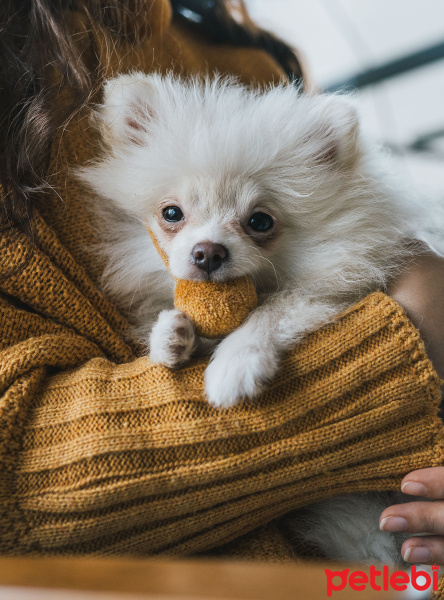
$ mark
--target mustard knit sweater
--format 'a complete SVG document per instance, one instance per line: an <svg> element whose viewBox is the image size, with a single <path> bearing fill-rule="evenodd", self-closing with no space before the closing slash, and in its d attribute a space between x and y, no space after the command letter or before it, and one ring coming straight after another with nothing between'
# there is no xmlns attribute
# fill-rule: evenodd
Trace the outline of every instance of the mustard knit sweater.
<svg viewBox="0 0 444 600"><path fill-rule="evenodd" d="M420 336L399 306L383 293L374 293L350 309L333 324L311 335L287 356L277 377L260 399L223 412L209 407L203 395L203 359L177 372L153 365L124 341L125 319L98 288L100 268L88 249L95 238L94 223L86 209L84 191L69 177L68 168L94 157L98 144L82 113L54 145L52 165L54 196L36 212L35 245L15 231L2 231L0 239L0 552L13 553L116 555L187 554L207 551L249 534L230 550L243 547L248 555L290 555L271 527L267 538L265 524L292 509L332 495L354 491L398 489L401 478L412 469L444 464L443 428L437 414L441 383L426 355ZM207 70L234 73L247 82L269 82L282 76L272 58L260 50L216 46L172 20L168 0L155 0L150 14L150 37L137 50L111 40L99 28L95 33L96 50L108 76L133 68L194 74ZM88 34L82 35L84 20L80 12L73 14L73 30L86 49ZM260 527L258 537L248 533Z"/></svg>

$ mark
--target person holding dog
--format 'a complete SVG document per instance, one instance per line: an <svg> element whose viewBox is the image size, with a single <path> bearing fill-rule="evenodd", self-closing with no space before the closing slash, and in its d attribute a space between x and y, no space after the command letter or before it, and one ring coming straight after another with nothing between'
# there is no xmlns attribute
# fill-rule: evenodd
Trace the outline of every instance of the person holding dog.
<svg viewBox="0 0 444 600"><path fill-rule="evenodd" d="M125 336L127 320L99 290L100 265L93 263L87 249L95 241L94 226L78 190L69 177L69 168L94 157L99 150L88 123L88 105L99 101L103 79L132 69L189 74L218 72L233 74L249 85L265 85L288 78L302 82L305 76L297 58L285 44L255 27L242 6L241 24L231 15L229 2L170 2L166 0L71 0L27 0L19 4L5 0L0 5L1 26L0 105L0 185L0 317L1 321L0 504L0 551L4 553L187 554L210 552L271 558L262 540L271 538L274 558L294 557L291 547L266 523L325 494L328 487L340 493L348 490L395 489L402 477L403 491L435 500L387 508L381 516L381 526L388 531L430 532L433 536L410 538L402 547L405 560L431 563L444 561L444 479L441 437L436 411L444 369L443 260L424 253L391 284L387 294L372 295L330 327L314 334L290 358L271 412L260 402L224 414L207 407L201 394L199 365L187 372L184 381L154 369ZM319 403L315 421L308 408L301 416L298 403L288 401L288 385L296 398L316 398ZM365 432L353 424L370 403L369 418L381 417L379 429L367 424ZM331 436L326 447L313 432L322 425ZM401 398L409 398L410 419L404 417ZM359 408L357 415L351 411L351 397ZM195 25L183 19L193 13ZM343 416L349 414L351 429Z"/></svg>

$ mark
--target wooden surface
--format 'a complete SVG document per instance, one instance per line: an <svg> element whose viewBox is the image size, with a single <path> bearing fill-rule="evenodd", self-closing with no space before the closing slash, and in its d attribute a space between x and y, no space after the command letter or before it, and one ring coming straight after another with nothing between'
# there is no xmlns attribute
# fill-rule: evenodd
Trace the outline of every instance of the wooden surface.
<svg viewBox="0 0 444 600"><path fill-rule="evenodd" d="M335 569L330 565L321 565L317 563L304 563L293 565L276 565L228 561L188 560L52 559L38 559L0 558L0 600L129 600L145 599L162 600L324 600L327 596L327 580L324 567ZM406 598L403 593L368 590L356 592L348 586L342 591L333 591L331 598L341 600L390 600Z"/></svg>

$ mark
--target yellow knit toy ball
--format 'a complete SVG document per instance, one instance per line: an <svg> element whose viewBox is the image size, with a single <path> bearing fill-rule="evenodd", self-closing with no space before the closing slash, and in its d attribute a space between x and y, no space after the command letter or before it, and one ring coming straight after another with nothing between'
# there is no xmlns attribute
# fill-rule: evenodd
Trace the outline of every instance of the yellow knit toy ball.
<svg viewBox="0 0 444 600"><path fill-rule="evenodd" d="M253 283L248 277L244 276L225 283L178 280L176 285L174 306L183 312L193 321L197 334L203 337L213 339L225 336L241 325L251 310L257 306L257 295Z"/></svg>

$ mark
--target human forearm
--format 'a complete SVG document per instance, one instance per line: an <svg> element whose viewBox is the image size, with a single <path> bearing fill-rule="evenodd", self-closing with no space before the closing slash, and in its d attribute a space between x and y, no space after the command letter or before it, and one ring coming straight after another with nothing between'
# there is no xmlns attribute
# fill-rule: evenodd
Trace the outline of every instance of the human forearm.
<svg viewBox="0 0 444 600"><path fill-rule="evenodd" d="M359 490L396 488L404 474L413 468L440 463L442 456L436 411L438 382L422 349L422 341L394 302L377 293L356 306L333 325L315 333L286 358L279 376L255 404L245 403L227 412L210 408L203 395L203 361L176 372L150 365L146 357L120 366L98 357L75 369L41 380L37 390L30 390L26 427L15 432L23 441L22 447L7 448L3 468L16 464L2 499L6 510L8 528L16 531L8 548L2 538L3 552L25 551L114 554L194 553L222 544L294 508L327 496ZM16 393L24 393L17 381Z"/></svg>
<svg viewBox="0 0 444 600"><path fill-rule="evenodd" d="M412 260L408 268L392 281L389 287L388 292L404 309L411 320L419 330L424 341L428 355L441 378L444 378L444 259L429 253L425 253Z"/></svg>

